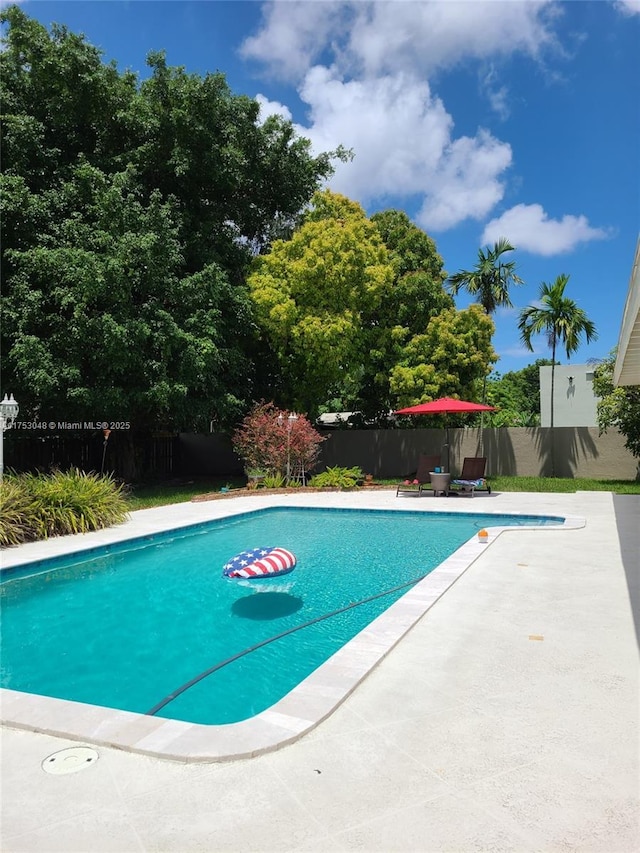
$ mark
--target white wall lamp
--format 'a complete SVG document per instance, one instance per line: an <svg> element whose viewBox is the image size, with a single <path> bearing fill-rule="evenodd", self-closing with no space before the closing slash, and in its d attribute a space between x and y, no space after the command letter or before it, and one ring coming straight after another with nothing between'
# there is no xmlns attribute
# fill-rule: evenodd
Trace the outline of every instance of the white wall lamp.
<svg viewBox="0 0 640 853"><path fill-rule="evenodd" d="M3 399L0 403L0 481L2 480L4 469L3 451L4 437L5 430L12 429L19 411L19 407L12 393L8 399L6 393Z"/></svg>

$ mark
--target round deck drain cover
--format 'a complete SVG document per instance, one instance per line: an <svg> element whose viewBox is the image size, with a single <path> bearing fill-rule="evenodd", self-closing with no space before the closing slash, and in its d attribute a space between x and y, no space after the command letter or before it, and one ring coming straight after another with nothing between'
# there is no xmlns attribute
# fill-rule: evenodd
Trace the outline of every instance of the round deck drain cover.
<svg viewBox="0 0 640 853"><path fill-rule="evenodd" d="M99 756L97 751L89 747L71 747L56 752L44 759L41 766L44 771L53 775L63 775L77 772L90 766L96 762Z"/></svg>

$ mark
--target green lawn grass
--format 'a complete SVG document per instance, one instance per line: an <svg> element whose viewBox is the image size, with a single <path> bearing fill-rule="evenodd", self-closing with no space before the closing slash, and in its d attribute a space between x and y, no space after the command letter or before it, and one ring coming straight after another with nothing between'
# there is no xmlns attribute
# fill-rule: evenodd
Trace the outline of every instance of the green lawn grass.
<svg viewBox="0 0 640 853"><path fill-rule="evenodd" d="M245 479L241 477L212 477L208 478L186 478L180 481L172 481L165 483L142 484L129 487L126 497L128 505L130 511L190 501L194 496L220 491L222 487L240 488L245 486Z"/></svg>
<svg viewBox="0 0 640 853"><path fill-rule="evenodd" d="M188 479L166 483L142 484L131 488L126 498L129 511L189 501L196 496L213 492L219 492L222 487L241 488L246 484L242 477L213 477ZM618 494L640 494L640 481L606 480L579 478L505 477L490 477L492 492L543 492L572 493L578 491L609 491ZM377 480L377 483L395 487L399 479Z"/></svg>
<svg viewBox="0 0 640 853"><path fill-rule="evenodd" d="M580 491L607 491L619 494L640 494L640 481L622 480L607 480L584 478L508 477L504 476L493 476L488 478L493 492L540 492L573 493ZM384 480L388 485L397 484L398 480Z"/></svg>
<svg viewBox="0 0 640 853"><path fill-rule="evenodd" d="M640 481L614 480L606 480L583 478L553 478L531 477L505 477L497 476L489 479L493 491L514 492L552 492L571 493L579 491L609 491L618 494L640 494Z"/></svg>

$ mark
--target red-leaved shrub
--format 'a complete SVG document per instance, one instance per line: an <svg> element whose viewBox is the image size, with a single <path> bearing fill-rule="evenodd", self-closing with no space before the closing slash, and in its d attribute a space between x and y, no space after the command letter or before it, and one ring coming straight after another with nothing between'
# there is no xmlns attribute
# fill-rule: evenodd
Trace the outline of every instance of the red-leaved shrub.
<svg viewBox="0 0 640 853"><path fill-rule="evenodd" d="M295 420L289 420L290 411L277 409L273 403L262 402L257 404L245 418L233 435L232 440L234 450L243 460L247 471L261 471L267 473L286 473L288 468L291 473L307 472L313 469L317 461L320 443L325 440L312 425L306 416L298 414Z"/></svg>

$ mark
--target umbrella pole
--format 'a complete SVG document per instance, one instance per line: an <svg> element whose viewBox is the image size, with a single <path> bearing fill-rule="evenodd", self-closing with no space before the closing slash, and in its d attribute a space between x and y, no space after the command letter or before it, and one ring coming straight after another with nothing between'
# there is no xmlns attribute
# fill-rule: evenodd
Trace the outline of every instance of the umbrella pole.
<svg viewBox="0 0 640 853"><path fill-rule="evenodd" d="M446 441L444 447L446 447L447 455L446 472L450 473L450 445L449 428L447 415L445 414Z"/></svg>

